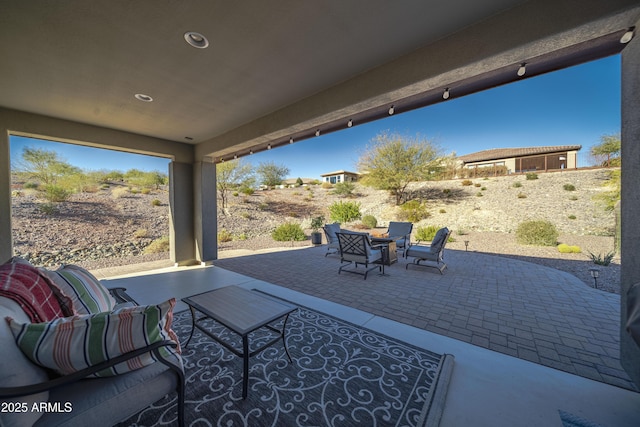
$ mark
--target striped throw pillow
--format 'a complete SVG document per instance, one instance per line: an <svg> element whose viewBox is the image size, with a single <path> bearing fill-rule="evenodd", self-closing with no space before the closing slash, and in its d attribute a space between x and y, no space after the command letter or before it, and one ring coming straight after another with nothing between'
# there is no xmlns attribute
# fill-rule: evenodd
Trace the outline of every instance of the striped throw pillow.
<svg viewBox="0 0 640 427"><path fill-rule="evenodd" d="M21 324L8 317L7 320L18 345L24 354L33 362L41 366L52 369L64 376L159 341L170 340L178 343L178 338L171 328L175 298L172 299L158 305L127 307L116 311L56 319L46 323L27 323ZM144 367L156 361L155 357L150 352L94 374L98 378L121 374ZM165 346L162 354L180 366L179 347L175 350Z"/></svg>
<svg viewBox="0 0 640 427"><path fill-rule="evenodd" d="M117 303L106 288L101 284L99 280L88 271L81 267L73 265L66 265L55 271L40 269L43 273L47 274L53 283L54 287L53 291L60 301L66 296L71 300L72 310L70 314L91 314L112 311Z"/></svg>

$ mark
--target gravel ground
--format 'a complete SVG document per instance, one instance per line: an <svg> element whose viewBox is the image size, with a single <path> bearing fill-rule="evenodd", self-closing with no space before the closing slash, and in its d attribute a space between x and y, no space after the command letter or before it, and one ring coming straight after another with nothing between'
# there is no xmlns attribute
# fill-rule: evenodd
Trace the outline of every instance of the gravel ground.
<svg viewBox="0 0 640 427"><path fill-rule="evenodd" d="M414 225L414 229L423 225L449 226L455 240L447 245L448 249L465 250L464 240L469 241L468 250L511 257L561 270L576 276L588 286L595 286L588 268L599 267L598 289L619 294L620 274L619 258L607 266L597 266L590 261L589 254L603 255L613 251L614 239L610 237L615 226L615 215L594 202L594 197L606 190L606 170L580 171L540 174L538 180L528 182L523 175L475 180L472 186L463 186L460 180L425 183L411 187L412 194L424 201L432 216ZM103 252L105 247L131 241L142 247L162 236L168 236L168 192L162 189L146 194L122 194L117 184L94 193L74 195L69 202L61 203L53 214L46 214L40 208L42 202L34 191L24 190L16 183L12 204L13 238L16 254L64 253L88 248ZM271 237L271 230L284 222L298 222L309 233L310 218L319 215L329 217L328 206L344 199L319 186L255 192L252 196L231 196L229 206L223 211L219 209L219 229L228 232L234 240L220 243L219 250L247 249L252 250L281 247L308 246L311 242L275 242ZM527 219L548 219L556 225L560 232L559 242L579 246L583 252L578 254L560 254L555 247L521 246L516 241L514 232L518 223ZM393 205L387 193L358 186L352 201L360 203L362 214L376 216L379 227L386 229L388 221L397 219L399 209ZM73 259L74 263L93 269L168 259L168 252L150 254L134 251L123 256L102 256L102 252L85 259ZM570 192L563 190L564 184L573 184L577 189ZM359 223L345 224L344 228L356 228ZM152 203L153 199L161 200L159 207Z"/></svg>

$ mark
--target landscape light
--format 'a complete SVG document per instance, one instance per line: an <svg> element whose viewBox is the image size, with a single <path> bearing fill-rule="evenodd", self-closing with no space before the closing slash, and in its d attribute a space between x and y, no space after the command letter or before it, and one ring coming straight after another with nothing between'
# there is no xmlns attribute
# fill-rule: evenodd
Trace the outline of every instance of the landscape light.
<svg viewBox="0 0 640 427"><path fill-rule="evenodd" d="M594 283L595 289L598 289L597 280L598 279L600 270L597 268L590 268L589 271L594 280Z"/></svg>

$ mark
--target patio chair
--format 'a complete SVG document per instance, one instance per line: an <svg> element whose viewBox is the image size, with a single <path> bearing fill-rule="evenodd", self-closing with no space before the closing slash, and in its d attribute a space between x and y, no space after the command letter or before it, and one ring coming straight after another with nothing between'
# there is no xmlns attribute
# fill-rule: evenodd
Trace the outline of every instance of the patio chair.
<svg viewBox="0 0 640 427"><path fill-rule="evenodd" d="M349 263L346 265L342 265L339 269L339 275L344 268L353 263L355 264L355 269L351 270L343 270L347 272L364 275L365 281L369 271L378 268L384 275L384 266L382 262L383 258L383 251L382 247L375 246L371 245L368 234L364 233L348 233L338 232L337 235L340 247L341 263ZM364 272L357 270L358 265L364 265L365 269ZM369 266L372 264L378 264L371 267Z"/></svg>
<svg viewBox="0 0 640 427"><path fill-rule="evenodd" d="M325 257L330 254L339 253L340 249L338 238L336 234L341 231L340 224L336 222L331 224L326 224L323 228L326 238L328 244L327 251L325 254Z"/></svg>
<svg viewBox="0 0 640 427"><path fill-rule="evenodd" d="M413 224L410 222L395 222L391 221L389 225L387 233L386 233L388 237L399 237L395 240L396 244L396 250L400 250L404 253L405 250L410 243L410 238L413 227Z"/></svg>
<svg viewBox="0 0 640 427"><path fill-rule="evenodd" d="M447 265L443 261L444 250L447 242L450 236L451 232L448 228L444 227L437 231L430 245L422 245L419 241L415 244L410 244L405 251L405 258L410 257L414 257L414 261L405 265L407 270L409 265L413 265L435 268L442 274ZM428 263L421 264L423 261Z"/></svg>

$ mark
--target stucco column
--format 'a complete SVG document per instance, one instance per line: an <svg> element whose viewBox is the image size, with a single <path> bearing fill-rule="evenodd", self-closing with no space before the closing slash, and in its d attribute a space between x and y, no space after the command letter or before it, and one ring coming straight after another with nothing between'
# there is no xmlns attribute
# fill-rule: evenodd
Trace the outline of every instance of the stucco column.
<svg viewBox="0 0 640 427"><path fill-rule="evenodd" d="M170 187L169 192L170 214L170 256L172 261L177 265L185 265L192 264L196 258L195 254L194 231L193 168L192 164L175 162L171 162L169 166Z"/></svg>
<svg viewBox="0 0 640 427"><path fill-rule="evenodd" d="M196 258L201 264L205 264L217 258L217 202L216 179L216 167L214 163L210 162L197 162L194 166L194 216L195 230Z"/></svg>
<svg viewBox="0 0 640 427"><path fill-rule="evenodd" d="M640 386L640 347L634 342L626 331L625 326L627 319L626 294L632 285L640 281L640 226L638 226L638 214L640 210L640 188L638 181L640 174L640 93L640 36L636 36L622 52L622 98L621 105L622 125L621 134L622 146L621 155L622 159L621 232L621 359L622 365L636 385Z"/></svg>
<svg viewBox="0 0 640 427"><path fill-rule="evenodd" d="M13 255L12 244L11 211L11 183L9 137L8 133L6 129L0 129L0 264L7 260Z"/></svg>

